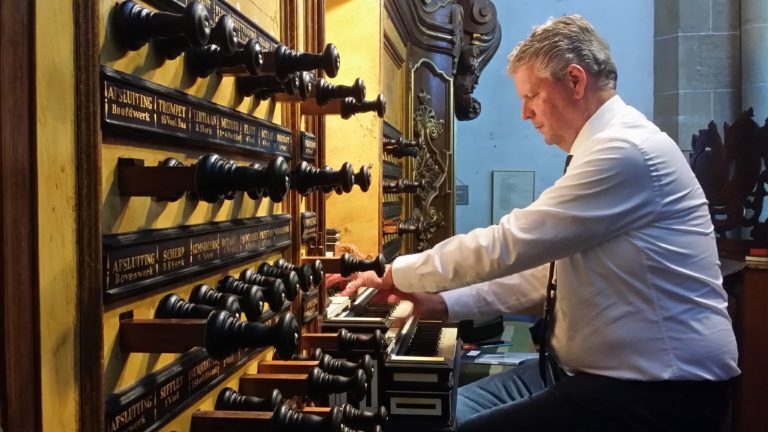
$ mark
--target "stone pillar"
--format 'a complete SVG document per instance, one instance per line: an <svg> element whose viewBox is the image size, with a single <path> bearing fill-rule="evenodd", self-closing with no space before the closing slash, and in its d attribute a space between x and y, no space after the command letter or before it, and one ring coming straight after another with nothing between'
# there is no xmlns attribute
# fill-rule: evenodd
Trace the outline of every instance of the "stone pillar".
<svg viewBox="0 0 768 432"><path fill-rule="evenodd" d="M768 3L764 0L741 0L741 72L742 110L753 107L755 115L754 119L760 126L768 115L768 58L765 57L768 53Z"/></svg>
<svg viewBox="0 0 768 432"><path fill-rule="evenodd" d="M654 0L654 121L675 140L684 151L689 151L692 134L705 127L710 120L715 120L721 129L724 121L733 122L741 107L741 86L739 24L739 2L731 0ZM765 0L751 0L755 5Z"/></svg>

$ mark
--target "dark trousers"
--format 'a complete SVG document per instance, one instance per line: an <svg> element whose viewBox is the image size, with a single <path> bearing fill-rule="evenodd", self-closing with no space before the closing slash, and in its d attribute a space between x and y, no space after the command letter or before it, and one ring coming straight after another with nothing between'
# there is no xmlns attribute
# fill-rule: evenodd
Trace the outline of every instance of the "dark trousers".
<svg viewBox="0 0 768 432"><path fill-rule="evenodd" d="M728 415L729 382L697 381L657 381L651 382L622 380L589 374L567 376L545 389L539 374L538 361L532 360L510 370L483 379L459 389L457 415L460 432L530 431L541 432L557 431L580 432L720 432Z"/></svg>

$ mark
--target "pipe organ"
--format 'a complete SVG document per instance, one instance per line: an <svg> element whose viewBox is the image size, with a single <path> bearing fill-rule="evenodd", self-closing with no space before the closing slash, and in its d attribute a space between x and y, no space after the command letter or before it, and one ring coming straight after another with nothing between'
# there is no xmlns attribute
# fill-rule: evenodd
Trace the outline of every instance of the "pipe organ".
<svg viewBox="0 0 768 432"><path fill-rule="evenodd" d="M46 268L73 283L62 285L66 298L75 303L31 326L40 338L40 353L73 351L74 371L52 386L61 372L35 365L42 388L54 388L49 396L34 390L47 429L122 432L163 431L308 431L453 430L452 413L455 407L455 331L435 331L436 323L421 323L404 304L368 318L368 310L378 310L369 287L355 299L338 299L325 283L327 275L372 271L380 275L395 256L426 248L452 233L452 154L454 113L466 111L454 95L461 65L473 64L466 82L476 82L477 64L461 47L482 45L492 32L464 21L490 18L473 12L478 4L493 12L489 1L203 0L74 0L58 35L23 39L36 44L39 87L55 76L72 89L73 109L51 110L39 102L37 128L61 131L55 145L39 144L40 162L53 155L70 162L34 165L40 188L36 210L40 275ZM71 68L59 73L60 56L42 54L65 40L74 42ZM418 386L402 378L429 374L436 368L426 402L410 394ZM326 251L326 229L333 229L355 253ZM5 426L9 406L19 406L0 397L0 428ZM42 317L50 307L49 290L38 288ZM47 224L68 240L48 246ZM24 314L3 306L10 322ZM60 183L70 184L74 197L59 192ZM50 415L51 405L76 416ZM48 28L33 19L30 32ZM471 100L471 89L463 88L461 101ZM41 18L52 15L37 1ZM57 337L62 328L77 337ZM21 394L12 382L8 394Z"/></svg>

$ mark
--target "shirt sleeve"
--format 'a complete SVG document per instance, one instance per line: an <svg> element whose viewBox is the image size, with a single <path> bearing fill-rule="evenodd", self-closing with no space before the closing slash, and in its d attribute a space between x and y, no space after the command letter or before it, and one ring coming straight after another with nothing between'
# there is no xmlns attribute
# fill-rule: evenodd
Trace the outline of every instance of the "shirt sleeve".
<svg viewBox="0 0 768 432"><path fill-rule="evenodd" d="M545 264L526 271L505 277L457 289L440 292L447 306L449 321L456 321L479 318L504 313L513 313L543 302L545 297L549 264Z"/></svg>
<svg viewBox="0 0 768 432"><path fill-rule="evenodd" d="M431 249L421 253L399 257L393 261L392 274L395 287L407 292L427 291L435 292L471 285L517 273L569 256L648 223L658 208L658 203L654 202L654 191L651 173L641 153L633 143L618 140L595 145L592 150L575 156L566 174L529 206L523 209L516 209L502 218L499 224L479 229L444 240Z"/></svg>

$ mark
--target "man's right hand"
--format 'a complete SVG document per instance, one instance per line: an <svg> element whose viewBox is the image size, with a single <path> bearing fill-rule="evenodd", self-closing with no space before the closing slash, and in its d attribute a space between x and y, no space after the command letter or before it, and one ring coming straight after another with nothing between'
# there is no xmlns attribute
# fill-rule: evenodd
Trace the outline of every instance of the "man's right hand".
<svg viewBox="0 0 768 432"><path fill-rule="evenodd" d="M402 300L412 301L414 308L414 314L427 319L447 320L448 316L447 306L442 296L438 294L425 292L419 293L407 293L399 290L393 286L391 272L391 266L387 265L384 277L380 278L372 271L354 273L351 278L345 289L338 294L348 296L353 294L363 287L369 287L379 289L379 291L371 301L375 303L380 303L385 302L389 304L394 304Z"/></svg>
<svg viewBox="0 0 768 432"><path fill-rule="evenodd" d="M395 304L402 300L409 301L414 305L413 314L421 318L428 319L447 321L448 317L448 311L447 306L442 296L436 293L430 293L426 292L420 293L408 293L395 289L390 290L381 290L375 295L371 301L373 303L382 303Z"/></svg>

